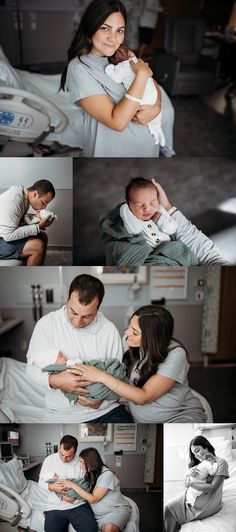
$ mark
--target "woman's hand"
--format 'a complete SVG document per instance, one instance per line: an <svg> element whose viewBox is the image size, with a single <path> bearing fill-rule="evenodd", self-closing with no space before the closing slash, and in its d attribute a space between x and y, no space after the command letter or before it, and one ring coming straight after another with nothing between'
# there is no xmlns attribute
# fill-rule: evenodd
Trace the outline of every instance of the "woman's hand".
<svg viewBox="0 0 236 532"><path fill-rule="evenodd" d="M74 366L69 370L67 371L73 372L73 374L78 376L83 383L84 385L84 381L88 384L94 382L103 382L104 377L107 373L92 366L90 366L77 364Z"/></svg>
<svg viewBox="0 0 236 532"><path fill-rule="evenodd" d="M141 104L138 109L132 120L137 123L141 125L146 125L152 120L158 116L161 110L161 102L162 98L160 88L158 84L153 80L155 84L158 96L156 103L153 105L143 105Z"/></svg>
<svg viewBox="0 0 236 532"><path fill-rule="evenodd" d="M188 488L191 486L192 482L192 481L189 475L188 474L185 480L185 487Z"/></svg>
<svg viewBox="0 0 236 532"><path fill-rule="evenodd" d="M138 59L138 61L136 64L131 58L130 63L130 65L132 69L136 76L138 75L142 75L146 77L147 79L152 76L153 73L151 69L148 64L141 59Z"/></svg>
<svg viewBox="0 0 236 532"><path fill-rule="evenodd" d="M156 188L157 189L159 202L167 211L171 209L173 206L170 202L164 190L161 185L157 182L156 182L154 178L152 178L151 181Z"/></svg>
<svg viewBox="0 0 236 532"><path fill-rule="evenodd" d="M60 486L62 490L74 489L74 488L76 485L73 481L64 479L60 479L57 481L57 485Z"/></svg>

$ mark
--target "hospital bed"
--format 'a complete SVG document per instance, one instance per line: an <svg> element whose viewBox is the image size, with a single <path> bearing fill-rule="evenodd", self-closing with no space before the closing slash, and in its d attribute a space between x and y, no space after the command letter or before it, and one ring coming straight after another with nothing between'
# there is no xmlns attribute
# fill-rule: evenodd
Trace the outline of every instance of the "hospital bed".
<svg viewBox="0 0 236 532"><path fill-rule="evenodd" d="M72 107L69 101L69 96L67 92L59 91L60 79L60 75L48 75L33 73L13 68L4 53L0 46L0 137L3 151L8 142L20 142L29 145L33 150L43 143L49 146L53 144L58 145L59 153L63 153L63 147L77 148L80 152L82 148L83 117L83 113L77 106Z"/></svg>
<svg viewBox="0 0 236 532"><path fill-rule="evenodd" d="M222 506L221 510L212 516L200 520L196 520L182 525L180 532L235 532L236 528L236 449L231 449L231 456L229 456L229 448L232 447L232 442L230 439L229 443L229 447L225 453L216 449L216 455L226 459L229 465L229 472L230 478L224 481L223 491ZM165 493L164 498L165 503L169 502L172 499L179 494L184 491L184 481L169 481L163 484Z"/></svg>
<svg viewBox="0 0 236 532"><path fill-rule="evenodd" d="M37 482L25 479L22 467L22 462L15 457L9 462L5 464L0 460L0 531L1 529L1 521L10 523L13 528L19 525L24 528L29 527L36 532L44 532L44 518L43 511L49 509L48 504L48 496L46 491L39 486ZM135 502L129 498L125 497L131 505L132 510L130 519L125 529L125 532L139 532L139 511ZM70 525L69 532L74 532L74 528Z"/></svg>
<svg viewBox="0 0 236 532"><path fill-rule="evenodd" d="M52 145L59 152L54 154L81 155L83 148L83 132L84 110L75 105L71 105L68 92L59 91L60 81L60 75L47 75L29 72L13 68L0 47L0 145L3 151L6 144L6 154L8 145L15 143L19 148L19 142L31 148L33 153L37 152L42 145L48 146ZM165 123L165 135L168 140L169 150L164 149L163 154L168 157L169 152L173 153L173 107L169 99L166 109L166 113L162 112L163 128ZM18 155L11 150L10 156Z"/></svg>
<svg viewBox="0 0 236 532"><path fill-rule="evenodd" d="M4 423L8 422L21 423L76 423L78 422L76 409L70 408L65 411L60 410L56 411L51 411L46 407L41 386L34 381L30 381L29 377L26 373L26 364L10 358L1 357L0 362L0 422ZM212 412L209 404L205 398L197 392L192 390L194 394L199 398L207 416L206 422L213 422Z"/></svg>

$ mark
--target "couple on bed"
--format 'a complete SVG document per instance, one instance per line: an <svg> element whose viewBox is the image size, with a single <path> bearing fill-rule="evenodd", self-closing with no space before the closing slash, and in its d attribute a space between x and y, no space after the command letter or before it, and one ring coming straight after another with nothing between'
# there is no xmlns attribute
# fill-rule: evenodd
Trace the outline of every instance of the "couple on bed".
<svg viewBox="0 0 236 532"><path fill-rule="evenodd" d="M77 532L96 532L100 529L104 532L122 532L130 519L132 509L127 499L121 494L119 481L115 474L104 464L96 448L88 448L81 451L78 458L77 453L78 440L70 435L66 435L60 440L59 452L48 456L43 463L39 479L39 486L48 492L48 510L44 512L45 518L44 531L49 532L63 532L68 530L69 522Z"/></svg>
<svg viewBox="0 0 236 532"><path fill-rule="evenodd" d="M215 455L215 449L205 437L201 436L197 436L190 441L189 450L189 470L186 477L185 484L187 490L168 503L165 508L164 515L164 532L176 532L181 529L182 525L189 522L206 518L218 512L222 506L222 493L224 480L229 478L228 465L225 460Z"/></svg>
<svg viewBox="0 0 236 532"><path fill-rule="evenodd" d="M123 357L121 338L115 325L104 316L99 310L104 294L104 286L100 280L88 274L83 274L76 277L70 285L67 304L57 311L51 312L40 319L34 328L27 355L27 373L30 380L39 383L44 391L46 411L51 415L59 412L62 423L67 421L71 411L76 415L78 422L128 423L133 421L142 423L173 422L205 422L206 415L198 398L193 395L188 385L188 375L189 365L187 352L181 344L173 338L174 321L168 310L161 306L147 305L136 310L125 333L128 347ZM53 369L43 372L42 368L53 363ZM126 399L128 409L116 399ZM63 361L70 364L62 366L56 364Z"/></svg>

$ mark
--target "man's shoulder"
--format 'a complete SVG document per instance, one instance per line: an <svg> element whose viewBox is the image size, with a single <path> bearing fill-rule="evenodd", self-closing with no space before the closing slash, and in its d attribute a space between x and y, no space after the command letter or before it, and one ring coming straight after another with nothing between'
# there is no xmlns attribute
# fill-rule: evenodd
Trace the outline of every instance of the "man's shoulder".
<svg viewBox="0 0 236 532"><path fill-rule="evenodd" d="M39 321L37 322L39 325L43 325L51 323L51 324L55 324L62 319L63 319L64 313L64 309L62 306L61 308L50 312L41 317Z"/></svg>
<svg viewBox="0 0 236 532"><path fill-rule="evenodd" d="M103 313L99 311L98 314L98 318L102 329L105 328L106 328L107 332L118 332L118 330L114 323L106 317Z"/></svg>

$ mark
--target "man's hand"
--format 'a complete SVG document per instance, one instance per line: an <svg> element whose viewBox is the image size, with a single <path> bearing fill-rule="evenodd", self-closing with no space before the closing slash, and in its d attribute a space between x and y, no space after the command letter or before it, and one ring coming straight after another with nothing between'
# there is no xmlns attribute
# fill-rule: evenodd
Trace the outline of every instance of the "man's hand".
<svg viewBox="0 0 236 532"><path fill-rule="evenodd" d="M98 400L96 401L90 399L90 400L85 397L79 395L77 401L80 405L88 407L94 409L98 409L102 403L103 401Z"/></svg>
<svg viewBox="0 0 236 532"><path fill-rule="evenodd" d="M168 212L173 206L170 202L164 190L161 185L157 182L156 182L154 178L151 179L152 184L157 188L159 202Z"/></svg>
<svg viewBox="0 0 236 532"><path fill-rule="evenodd" d="M48 227L53 223L54 219L51 215L46 218L40 221L39 224L38 223L40 229L44 229Z"/></svg>
<svg viewBox="0 0 236 532"><path fill-rule="evenodd" d="M81 377L75 375L70 371L65 371L58 373L49 375L49 386L54 389L59 389L65 392L73 393L79 395L85 396L88 392L83 386L89 383L85 381L81 382Z"/></svg>

